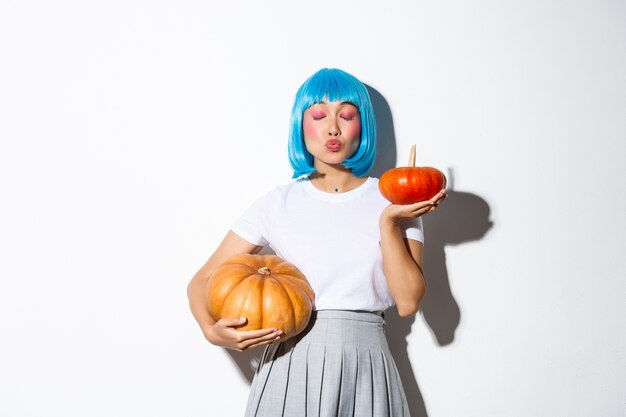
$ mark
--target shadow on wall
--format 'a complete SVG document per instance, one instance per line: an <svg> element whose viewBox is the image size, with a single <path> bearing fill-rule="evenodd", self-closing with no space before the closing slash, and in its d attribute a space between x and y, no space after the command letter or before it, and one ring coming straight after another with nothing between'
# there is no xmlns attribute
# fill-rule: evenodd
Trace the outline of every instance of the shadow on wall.
<svg viewBox="0 0 626 417"><path fill-rule="evenodd" d="M453 343L456 330L461 318L460 310L451 292L446 264L445 245L458 244L481 239L492 226L489 216L490 212L489 207L483 199L473 194L448 189L448 197L435 213L426 215L423 220L425 232L424 259L424 270L427 287L426 294L420 306L420 310L438 345L443 346ZM415 317L401 319L393 307L386 312L386 334L405 389L412 417L427 417L426 405L421 393L408 355L407 342Z"/></svg>
<svg viewBox="0 0 626 417"><path fill-rule="evenodd" d="M489 219L490 211L488 204L481 198L473 194L453 190L452 173L448 173L448 198L435 213L425 216L423 220L427 243L424 247L424 260L427 291L420 307L424 319L440 346L451 344L461 316L460 310L451 292L447 270L444 249L446 245L454 245L481 239L493 225ZM403 383L412 417L428 417L426 406L417 383L407 348L407 338L411 331L415 318L400 318L394 307L385 312L386 328L386 335ZM372 102L377 120L378 150L377 161L370 172L370 176L379 177L387 170L396 167L396 142L391 111L384 97L372 87L367 86ZM242 376L251 384L263 348L259 348L241 352L226 350L239 369ZM274 253L269 249L265 249L260 253Z"/></svg>

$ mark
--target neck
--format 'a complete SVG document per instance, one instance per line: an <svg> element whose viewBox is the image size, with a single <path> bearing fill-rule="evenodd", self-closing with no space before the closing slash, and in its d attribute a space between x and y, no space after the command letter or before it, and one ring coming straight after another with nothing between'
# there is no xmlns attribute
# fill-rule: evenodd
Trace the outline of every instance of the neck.
<svg viewBox="0 0 626 417"><path fill-rule="evenodd" d="M323 167L316 167L317 169L310 177L311 183L317 188L323 191L331 193L338 193L350 191L363 184L368 179L365 177L361 178L356 176L349 170L344 167L332 169L328 166Z"/></svg>

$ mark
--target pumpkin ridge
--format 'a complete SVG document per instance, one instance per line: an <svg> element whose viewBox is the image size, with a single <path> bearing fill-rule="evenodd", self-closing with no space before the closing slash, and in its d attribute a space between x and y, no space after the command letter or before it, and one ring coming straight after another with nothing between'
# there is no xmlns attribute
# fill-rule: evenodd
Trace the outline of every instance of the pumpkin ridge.
<svg viewBox="0 0 626 417"><path fill-rule="evenodd" d="M284 264L290 265L289 264L289 263L277 256L267 254L269 255L265 255L265 257L264 261L265 265L273 271L283 269L280 267Z"/></svg>
<svg viewBox="0 0 626 417"><path fill-rule="evenodd" d="M221 313L226 310L228 314L220 314L220 318L232 318L245 316L248 321L246 325L240 328L242 330L254 329L255 325L260 325L262 322L263 309L258 307L263 298L258 295L256 291L245 288L253 286L257 288L261 287L261 292L263 287L263 279L253 273L241 280L231 288L230 292L225 296ZM257 324L254 319L260 316L260 320L256 320ZM258 310L261 310L260 314Z"/></svg>
<svg viewBox="0 0 626 417"><path fill-rule="evenodd" d="M287 279L286 280L291 285L286 285L280 280L287 278L283 274L280 279L274 278L283 288L287 295L290 301L293 323L297 323L301 322L301 317L297 317L298 313L295 308L305 303L309 304L312 310L314 300L306 290L299 285L295 285ZM296 328L296 333L299 333L304 327L303 325L302 328ZM310 319L310 308L308 316ZM308 282L305 283L308 288Z"/></svg>
<svg viewBox="0 0 626 417"><path fill-rule="evenodd" d="M250 276L250 272L245 268L238 268L229 266L222 266L212 274L207 283L205 289L208 298L213 299L213 301L218 301L208 305L209 312L212 317L217 320L223 317L221 313L224 307L226 298L232 291ZM229 273L224 277L225 271Z"/></svg>
<svg viewBox="0 0 626 417"><path fill-rule="evenodd" d="M294 265L286 261L281 259L277 264L273 266L272 270L277 274L285 274L290 273L294 275L298 274L301 278L306 279L303 273Z"/></svg>
<svg viewBox="0 0 626 417"><path fill-rule="evenodd" d="M308 282L304 276L301 277L293 276L287 273L282 273L278 272L274 274L275 277L279 277L290 284L289 287L296 291L301 293L305 295L310 299L313 304L314 300L314 293Z"/></svg>
<svg viewBox="0 0 626 417"><path fill-rule="evenodd" d="M294 286L301 285L305 282L306 282L304 279L300 279L300 277L295 277L285 273L276 272L275 274L272 274L276 277L280 277L281 280L288 282L290 286Z"/></svg>
<svg viewBox="0 0 626 417"><path fill-rule="evenodd" d="M282 290L284 296L286 296L289 301L287 304L290 310L290 318L293 323L295 323L296 316L295 318L294 304L289 292L283 284L280 279L277 279L275 275L273 274L264 277L263 283L262 294L262 299L265 299L265 293L266 289L273 285ZM264 318L265 314L264 309L265 306L263 304L261 315L262 328L266 327ZM285 329L281 329L284 333L293 332L293 330L290 332ZM275 322L272 327L278 327ZM285 320L281 320L284 322Z"/></svg>

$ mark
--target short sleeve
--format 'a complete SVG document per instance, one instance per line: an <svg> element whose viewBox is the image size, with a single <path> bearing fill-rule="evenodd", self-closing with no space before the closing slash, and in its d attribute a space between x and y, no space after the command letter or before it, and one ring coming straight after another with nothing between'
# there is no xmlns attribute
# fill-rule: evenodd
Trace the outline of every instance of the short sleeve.
<svg viewBox="0 0 626 417"><path fill-rule="evenodd" d="M273 193L270 192L260 198L251 205L234 223L231 228L234 233L251 243L260 246L269 246L269 232L271 229L271 222L275 205L273 202Z"/></svg>
<svg viewBox="0 0 626 417"><path fill-rule="evenodd" d="M402 233L404 238L415 240L424 243L423 222L421 217L411 219L407 219L399 223L401 227Z"/></svg>

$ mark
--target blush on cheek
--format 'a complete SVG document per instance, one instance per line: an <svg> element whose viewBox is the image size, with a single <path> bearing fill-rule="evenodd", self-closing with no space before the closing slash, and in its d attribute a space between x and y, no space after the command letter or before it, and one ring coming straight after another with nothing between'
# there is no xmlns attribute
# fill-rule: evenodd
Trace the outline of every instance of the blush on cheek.
<svg viewBox="0 0 626 417"><path fill-rule="evenodd" d="M305 136L310 136L308 137L315 136L316 134L316 129L312 122L306 118L303 122L303 131Z"/></svg>
<svg viewBox="0 0 626 417"><path fill-rule="evenodd" d="M352 137L356 137L360 136L361 132L361 129L360 124L356 123L352 123L354 124L350 124L342 129L343 131L342 133L346 136Z"/></svg>

